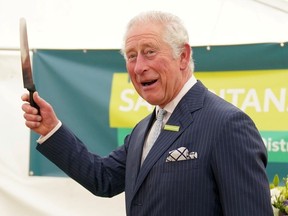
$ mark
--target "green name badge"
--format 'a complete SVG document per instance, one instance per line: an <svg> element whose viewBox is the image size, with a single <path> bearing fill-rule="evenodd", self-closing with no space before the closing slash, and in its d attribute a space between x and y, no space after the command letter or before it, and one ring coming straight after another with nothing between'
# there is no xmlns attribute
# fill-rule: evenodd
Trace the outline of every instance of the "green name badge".
<svg viewBox="0 0 288 216"><path fill-rule="evenodd" d="M171 125L166 124L164 127L164 131L165 130L171 131L178 132L180 128L179 126Z"/></svg>

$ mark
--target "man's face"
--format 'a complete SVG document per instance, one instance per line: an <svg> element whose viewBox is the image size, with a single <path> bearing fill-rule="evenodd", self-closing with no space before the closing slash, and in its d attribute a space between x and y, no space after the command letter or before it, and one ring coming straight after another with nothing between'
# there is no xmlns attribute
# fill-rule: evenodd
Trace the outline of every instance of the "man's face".
<svg viewBox="0 0 288 216"><path fill-rule="evenodd" d="M125 52L127 57L126 66L131 79L134 86L139 95L152 105L158 105L163 107L173 99L179 92L186 81L187 77L184 72L180 70L181 62L181 58L174 59L172 49L167 43L163 41L163 30L159 24L146 24L144 25L135 25L128 33L125 48Z"/></svg>

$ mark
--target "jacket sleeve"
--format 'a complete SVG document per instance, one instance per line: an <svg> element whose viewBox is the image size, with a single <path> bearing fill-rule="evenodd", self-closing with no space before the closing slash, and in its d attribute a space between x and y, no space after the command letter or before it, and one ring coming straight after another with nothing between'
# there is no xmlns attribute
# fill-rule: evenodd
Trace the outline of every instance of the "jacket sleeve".
<svg viewBox="0 0 288 216"><path fill-rule="evenodd" d="M269 182L266 174L267 152L261 137L256 127L251 119L244 113L240 111L233 113L224 119L223 128L219 136L212 154L212 162L211 164L213 171L219 190L222 207L224 214L228 216L259 215L272 216L272 210L270 196Z"/></svg>
<svg viewBox="0 0 288 216"><path fill-rule="evenodd" d="M42 144L37 146L37 150L40 152L62 170L69 176L91 192L92 193L98 196L111 197L124 191L125 181L126 150L125 145L121 146L106 157L100 157L99 155L89 152L85 145L63 124L51 137Z"/></svg>

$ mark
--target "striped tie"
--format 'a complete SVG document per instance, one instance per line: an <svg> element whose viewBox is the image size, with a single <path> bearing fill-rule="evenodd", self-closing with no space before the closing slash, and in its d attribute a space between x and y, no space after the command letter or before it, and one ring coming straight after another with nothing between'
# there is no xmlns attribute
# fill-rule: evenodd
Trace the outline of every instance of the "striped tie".
<svg viewBox="0 0 288 216"><path fill-rule="evenodd" d="M142 157L142 162L141 162L142 164L148 154L154 143L158 137L161 131L163 124L163 119L166 112L165 110L160 108L158 111L156 118L156 120L153 125L150 132L149 138L143 150Z"/></svg>
<svg viewBox="0 0 288 216"><path fill-rule="evenodd" d="M166 113L166 111L165 110L160 108L156 117L155 126L152 136L151 143L152 146L158 137L161 131L163 124L163 120L164 116Z"/></svg>

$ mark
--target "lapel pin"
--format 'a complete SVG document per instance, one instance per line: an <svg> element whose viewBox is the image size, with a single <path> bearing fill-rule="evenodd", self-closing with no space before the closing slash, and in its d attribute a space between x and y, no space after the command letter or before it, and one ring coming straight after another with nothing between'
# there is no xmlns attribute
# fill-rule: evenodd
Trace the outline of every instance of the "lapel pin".
<svg viewBox="0 0 288 216"><path fill-rule="evenodd" d="M165 130L171 131L178 132L180 128L179 126L171 125L166 124L164 127L164 131Z"/></svg>

